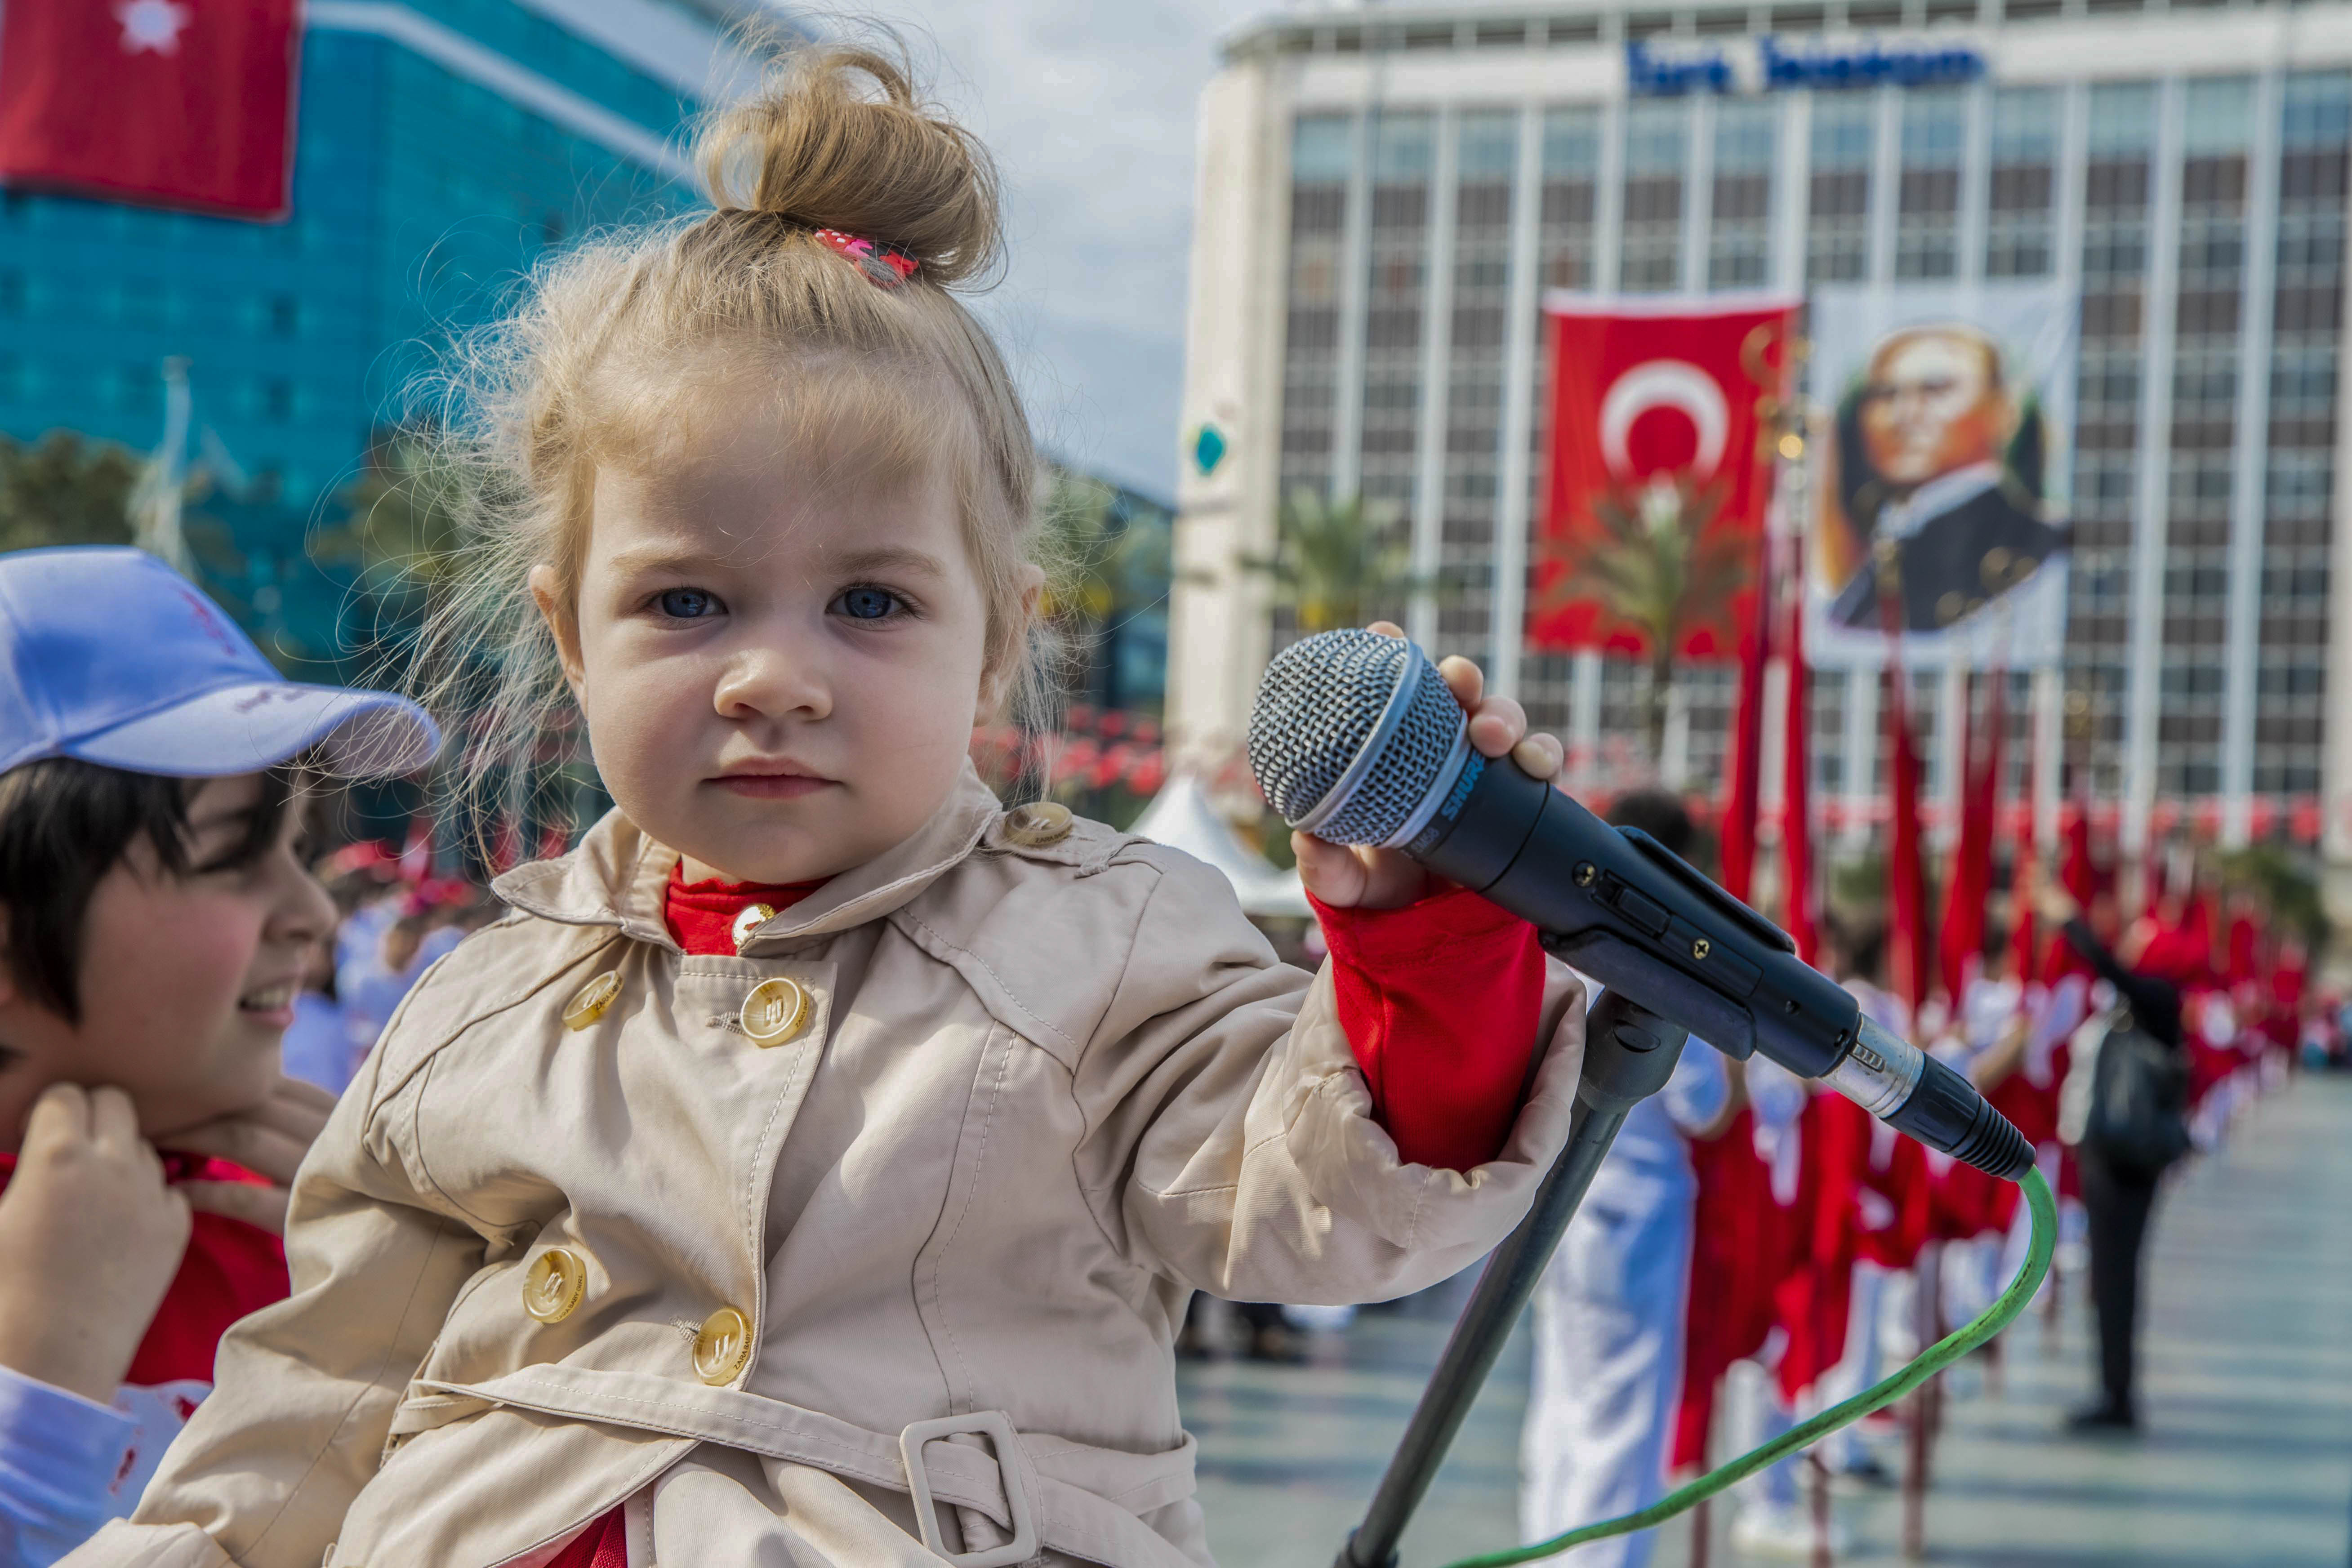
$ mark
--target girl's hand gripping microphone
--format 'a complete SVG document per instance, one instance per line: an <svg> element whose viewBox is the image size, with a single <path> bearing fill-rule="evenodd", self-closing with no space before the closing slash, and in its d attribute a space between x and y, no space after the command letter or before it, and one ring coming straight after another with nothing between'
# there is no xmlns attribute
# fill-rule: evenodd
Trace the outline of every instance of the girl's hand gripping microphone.
<svg viewBox="0 0 2352 1568"><path fill-rule="evenodd" d="M1395 847L1538 926L1547 948L1602 984L1738 1059L1759 1051L1802 1077L1823 1080L1898 1130L2002 1179L2018 1180L2033 1164L2033 1147L1958 1073L1864 1017L1853 996L1799 959L1788 936L1642 833L1612 828L1559 790L1470 748L1463 710L1428 658L1409 640L1349 629L1317 635L1283 650L1264 676L1249 727L1249 761L1267 800L1294 827L1334 842Z"/></svg>

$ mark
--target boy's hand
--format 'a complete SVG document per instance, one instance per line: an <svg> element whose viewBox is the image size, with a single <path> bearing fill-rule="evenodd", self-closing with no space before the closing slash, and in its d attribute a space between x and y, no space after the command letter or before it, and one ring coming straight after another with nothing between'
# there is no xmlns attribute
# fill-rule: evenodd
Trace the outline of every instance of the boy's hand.
<svg viewBox="0 0 2352 1568"><path fill-rule="evenodd" d="M337 1101L332 1094L308 1082L280 1076L268 1099L254 1110L207 1122L164 1139L169 1148L226 1159L268 1179L269 1185L236 1182L190 1181L179 1186L194 1208L232 1217L282 1236L284 1232L290 1184L304 1155L323 1128Z"/></svg>
<svg viewBox="0 0 2352 1568"><path fill-rule="evenodd" d="M1290 839L1304 886L1328 907L1397 908L1417 900L1439 880L1402 851L1338 845L1296 831ZM1491 760L1508 754L1525 773L1548 781L1559 773L1564 755L1560 742L1548 734L1528 734L1525 711L1513 699L1483 696L1483 674L1474 662L1451 656L1438 665L1439 671L1469 715L1469 739L1475 750ZM1391 637L1403 635L1394 623L1376 622L1367 629Z"/></svg>
<svg viewBox="0 0 2352 1568"><path fill-rule="evenodd" d="M33 1105L14 1177L0 1199L0 1365L104 1405L111 1401L179 1266L192 1226L188 1201L165 1184L161 1161L140 1133L131 1099L120 1089L58 1084L47 1089Z"/></svg>

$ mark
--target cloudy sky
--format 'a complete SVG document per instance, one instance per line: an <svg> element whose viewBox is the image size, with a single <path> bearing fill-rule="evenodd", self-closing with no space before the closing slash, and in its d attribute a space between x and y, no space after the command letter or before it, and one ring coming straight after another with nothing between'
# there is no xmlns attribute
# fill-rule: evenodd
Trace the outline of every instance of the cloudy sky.
<svg viewBox="0 0 2352 1568"><path fill-rule="evenodd" d="M1172 500L1192 195L1195 100L1216 67L1217 43L1250 19L1280 8L1280 0L884 0L875 13L899 25L933 76L938 96L986 140L1001 163L1007 184L1011 274L982 304L1021 377L1042 439L1058 457Z"/></svg>

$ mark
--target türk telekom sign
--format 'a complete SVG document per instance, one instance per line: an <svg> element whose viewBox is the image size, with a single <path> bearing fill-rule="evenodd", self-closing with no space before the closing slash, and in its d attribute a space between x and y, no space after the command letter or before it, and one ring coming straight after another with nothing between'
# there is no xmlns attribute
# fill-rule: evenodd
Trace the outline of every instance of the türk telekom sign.
<svg viewBox="0 0 2352 1568"><path fill-rule="evenodd" d="M1768 34L1733 51L1717 45L1683 47L1649 40L1626 43L1628 90L1634 96L1674 96L1695 92L1732 93L1762 90L1864 89L1886 85L1915 87L1969 82L1987 75L1987 59L1978 48L1962 43L1885 42L1874 38L1859 42L1793 44Z"/></svg>

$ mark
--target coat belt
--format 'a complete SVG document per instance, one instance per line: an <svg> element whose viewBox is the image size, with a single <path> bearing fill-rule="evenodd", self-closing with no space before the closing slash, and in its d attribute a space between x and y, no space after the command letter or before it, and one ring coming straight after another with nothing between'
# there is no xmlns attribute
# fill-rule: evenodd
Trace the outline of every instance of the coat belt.
<svg viewBox="0 0 2352 1568"><path fill-rule="evenodd" d="M688 1386L653 1373L537 1366L471 1384L419 1379L392 1424L394 1438L440 1426L493 1405L697 1439L775 1459L799 1463L907 1494L911 1489L897 1436L877 1433L824 1413L738 1389ZM1200 1568L1139 1517L1193 1494L1196 1443L1189 1434L1179 1447L1147 1456L1087 1445L1052 1436L1023 1433L1003 1465L983 1447L940 1440L928 1445L922 1459L935 1500L978 1509L997 1523L1010 1525L1007 1484L1028 1490L1041 1542L1054 1549L1119 1568Z"/></svg>

